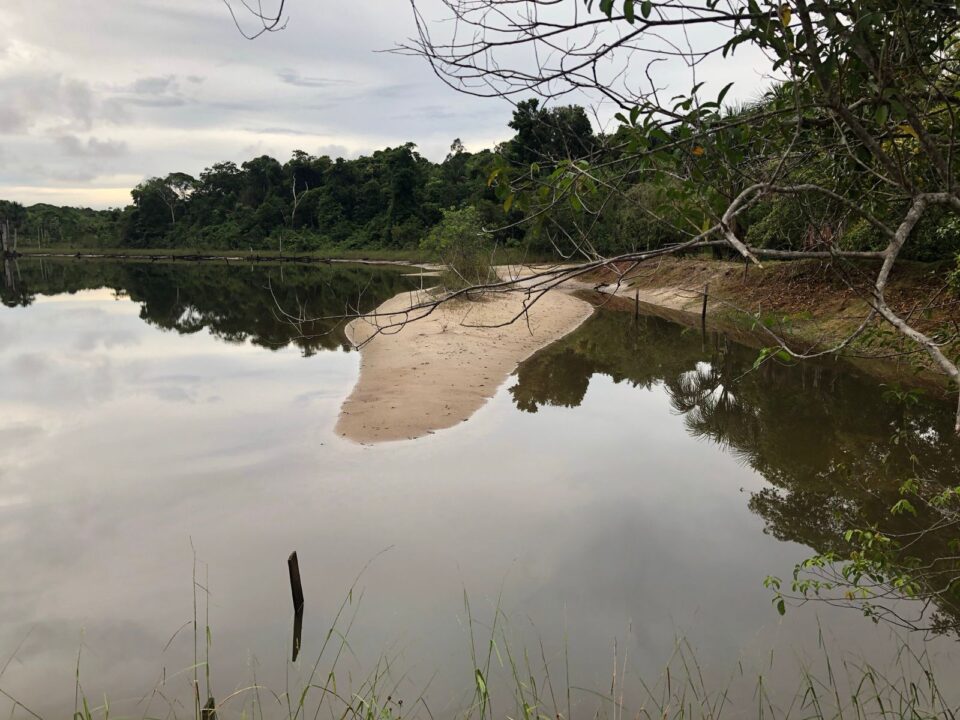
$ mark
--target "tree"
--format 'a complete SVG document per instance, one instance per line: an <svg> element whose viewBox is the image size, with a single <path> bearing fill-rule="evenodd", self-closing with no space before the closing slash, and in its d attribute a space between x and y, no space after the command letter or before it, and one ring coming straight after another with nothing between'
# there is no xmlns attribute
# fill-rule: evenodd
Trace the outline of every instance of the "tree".
<svg viewBox="0 0 960 720"><path fill-rule="evenodd" d="M460 209L452 209L444 210L442 220L421 243L421 249L439 257L447 269L443 277L443 285L449 289L457 289L486 283L497 276L491 265L491 249L485 241L485 236L477 210L471 206Z"/></svg>
<svg viewBox="0 0 960 720"><path fill-rule="evenodd" d="M3 200L0 200L0 223L4 222L8 223L11 229L21 229L27 218L27 213L26 209L21 203Z"/></svg>
<svg viewBox="0 0 960 720"><path fill-rule="evenodd" d="M572 105L541 109L538 99L532 98L518 103L509 126L516 131L516 135L509 143L508 157L514 162L530 164L534 162L543 165L554 163L565 158L586 156L592 152L595 142L591 123L583 107Z"/></svg>
<svg viewBox="0 0 960 720"><path fill-rule="evenodd" d="M400 49L424 57L448 85L472 95L510 97L533 94L551 100L575 91L618 106L616 142L589 152L566 145L546 173L539 165L543 148L560 149L549 138L549 125L537 101L519 102L513 125L520 139L510 155L523 167L500 166L493 179L506 206L522 208L551 234L553 245L580 260L575 266L546 271L516 290L537 297L570 278L604 267L625 281L640 264L669 253L721 246L758 265L765 259L828 258L838 267L860 261L874 261L873 278L865 297L871 309L860 329L828 352L843 349L876 320L887 324L921 348L938 368L960 386L958 362L944 351L952 339L952 329L923 332L889 304L886 289L902 253L925 237L924 224L931 224L933 236L960 211L957 180L958 36L960 17L953 3L942 0L707 0L700 8L682 0L573 0L560 6L550 0L442 0L455 24L429 23L414 0L418 36ZM682 240L672 245L611 255L600 250L595 234L614 199L642 178L659 185L674 184L662 205L648 210L657 220L669 222ZM697 70L710 62L720 67L746 48L761 52L770 89L759 101L731 109L723 104L733 83L715 89L697 81ZM750 213L776 200L784 202L804 224L804 247L784 249L755 246L746 230ZM810 209L825 202L846 222L870 226L877 243L863 250L844 247L835 222L812 216ZM690 90L660 88L655 78L660 63L671 61L690 72ZM798 356L778 337L778 350ZM958 401L955 431L960 435L960 405ZM814 162L820 169L815 178L807 172Z"/></svg>
<svg viewBox="0 0 960 720"><path fill-rule="evenodd" d="M164 181L172 193L180 203L185 203L190 197L196 188L197 182L195 178L188 174L180 172L175 172L166 176Z"/></svg>

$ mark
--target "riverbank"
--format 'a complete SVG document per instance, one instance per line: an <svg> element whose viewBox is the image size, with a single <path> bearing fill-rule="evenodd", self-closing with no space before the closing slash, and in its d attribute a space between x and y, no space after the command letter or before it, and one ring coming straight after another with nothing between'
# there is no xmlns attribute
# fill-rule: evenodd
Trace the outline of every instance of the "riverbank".
<svg viewBox="0 0 960 720"><path fill-rule="evenodd" d="M334 247L309 251L284 251L257 249L240 250L232 249L189 248L93 248L63 247L33 248L22 246L12 253L12 258L57 258L200 262L246 261L251 262L330 263L389 264L419 266L436 262L436 258L414 247L402 249L362 248L338 248ZM534 261L523 248L498 249L495 259L497 263L506 264Z"/></svg>
<svg viewBox="0 0 960 720"><path fill-rule="evenodd" d="M522 310L522 293L489 294L477 300L459 301L437 307L428 317L414 321L397 332L381 330L384 323L396 322L400 313L428 296L404 292L378 307L375 318L361 318L348 325L348 338L361 349L361 377L343 406L337 426L339 435L363 444L416 438L463 422L478 410L523 360L576 329L598 307L658 315L691 328L706 325L740 343L760 349L776 344L776 337L784 338L796 351L815 352L837 344L861 325L870 311L854 279L840 278L822 263L770 263L763 269L745 267L739 263L689 258L669 258L632 275L619 285L610 284L612 273L600 273L586 282L572 282L540 298L528 317L509 322ZM930 365L925 354L876 320L860 338L844 349L843 357L882 382L945 391L947 378ZM909 264L895 274L888 295L891 306L928 333L960 319L960 296L945 287L948 268ZM959 353L956 339L947 351ZM868 267L858 281L866 282Z"/></svg>
<svg viewBox="0 0 960 720"><path fill-rule="evenodd" d="M332 263L416 265L422 264L426 261L424 255L411 250L342 250L332 249L319 251L284 253L266 250L244 250L159 249L155 248L133 249L102 249L51 248L42 250L32 249L22 249L17 251L15 256L25 258L62 258L152 261L215 262L244 261L249 262Z"/></svg>
<svg viewBox="0 0 960 720"><path fill-rule="evenodd" d="M765 262L763 269L729 261L692 258L666 258L658 263L639 267L618 286L612 273L599 273L590 279L602 294L595 301L622 310L632 311L636 302L671 312L673 319L688 325L700 324L706 295L706 318L716 329L737 334L739 340L754 338L749 344L764 346L776 344L775 337L782 337L798 352L815 352L835 346L856 330L870 314L865 298L877 268L868 264L848 265L842 272L823 261ZM924 333L960 334L960 293L949 287L950 263L927 264L902 262L895 270L886 294L889 305ZM926 353L880 320L874 319L857 339L843 349L842 357L871 366L874 372L889 377L899 374L918 376L923 382L944 385L947 378L930 362ZM944 347L949 356L960 356L960 338L955 335Z"/></svg>
<svg viewBox="0 0 960 720"><path fill-rule="evenodd" d="M523 360L579 327L594 311L590 303L558 290L542 296L522 318L524 293L488 294L480 298L454 301L437 307L429 315L398 328L383 330L384 326L402 321L405 309L430 299L426 292L403 293L382 304L373 315L355 320L346 327L349 340L361 348L361 367L358 382L344 404L335 430L339 435L362 444L412 439L451 427L470 418L489 399Z"/></svg>

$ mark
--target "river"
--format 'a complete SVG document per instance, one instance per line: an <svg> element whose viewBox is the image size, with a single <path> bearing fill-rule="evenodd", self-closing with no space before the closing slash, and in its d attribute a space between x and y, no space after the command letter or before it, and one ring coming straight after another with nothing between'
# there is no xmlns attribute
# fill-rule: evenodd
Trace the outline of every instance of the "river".
<svg viewBox="0 0 960 720"><path fill-rule="evenodd" d="M816 552L843 548L843 530L887 518L905 475L956 485L960 445L951 434L952 404L930 390L904 404L879 381L845 363L767 364L753 370L758 351L651 316L599 311L578 330L526 361L469 421L419 440L362 447L333 434L341 404L358 378L359 358L333 320L293 322L287 314L316 319L368 309L421 281L394 267L32 261L20 259L15 288L4 287L0 315L0 658L0 689L44 718L73 712L77 663L83 691L96 706L107 696L114 716L190 715L194 654L210 660L212 693L220 700L239 690L220 715L237 718L256 703L253 683L280 695L305 683L338 608L346 598L350 640L338 667L340 686L359 685L380 659L389 657L389 702L404 701L439 718L468 706L475 686L471 631L484 669L491 626L497 639L487 678L491 690L509 694L511 656L543 683L545 664L565 709L567 676L578 715L592 715L613 683L630 715L644 702L640 679L654 686L678 651L698 664L706 685L753 703L758 673L774 703L787 704L797 690L800 666L822 664L824 649L853 663L860 658L896 672L901 644L922 647L949 678L960 665L955 639L903 636L851 609L811 603L778 614L762 581L769 575L789 577L796 563ZM286 556L297 550L306 599L299 661L290 661L292 613ZM287 706L264 688L260 699L265 716L287 716ZM944 551L946 539L934 536L919 550L924 558ZM196 599L200 626L196 646L192 624Z"/></svg>

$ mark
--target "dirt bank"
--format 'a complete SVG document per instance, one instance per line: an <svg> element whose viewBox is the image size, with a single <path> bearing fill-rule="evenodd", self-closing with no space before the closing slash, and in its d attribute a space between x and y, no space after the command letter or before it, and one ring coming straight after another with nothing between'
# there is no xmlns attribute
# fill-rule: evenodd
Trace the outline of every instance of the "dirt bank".
<svg viewBox="0 0 960 720"><path fill-rule="evenodd" d="M638 269L619 287L608 285L600 289L619 298L613 305L619 309L631 310L635 301L684 313L699 322L705 292L708 296L707 315L715 330L751 332L761 345L774 344L770 332L787 339L795 349L808 352L831 347L854 331L870 313L865 298L878 267L865 263L839 267L823 261L765 262L763 268L746 267L744 263L690 258L668 258ZM889 305L923 332L953 334L960 331L960 294L946 286L951 264L934 265L904 262L896 268L886 294ZM944 383L947 377L931 363L926 353L877 318L863 335L843 351L846 358L869 363L877 374L888 378L900 372L906 375L923 372ZM944 348L951 357L960 356L960 340L955 339ZM600 273L590 279L593 286L613 280L611 273Z"/></svg>
<svg viewBox="0 0 960 720"><path fill-rule="evenodd" d="M335 432L360 444L412 439L461 423L477 411L526 357L577 328L594 311L590 303L561 291L546 294L530 309L528 321L521 320L502 327L489 327L509 320L523 308L521 294L493 294L474 301L463 300L441 306L428 317L405 326L399 332L379 334L363 346L377 331L373 319L354 320L346 330L353 344L362 345L360 378L342 407ZM381 305L378 314L404 310L418 300L418 295L403 293Z"/></svg>

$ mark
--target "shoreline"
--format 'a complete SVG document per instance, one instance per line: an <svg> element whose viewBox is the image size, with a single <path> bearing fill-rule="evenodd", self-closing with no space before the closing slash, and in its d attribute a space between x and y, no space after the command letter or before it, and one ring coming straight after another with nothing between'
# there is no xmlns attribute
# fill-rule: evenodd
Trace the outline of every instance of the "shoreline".
<svg viewBox="0 0 960 720"><path fill-rule="evenodd" d="M9 254L9 259L59 259L146 261L157 262L242 262L269 263L286 262L300 264L339 264L384 265L432 269L434 265L419 260L364 257L352 258L334 257L306 254L285 254L256 252L252 253L206 253L148 252L142 253L71 251L15 251Z"/></svg>
<svg viewBox="0 0 960 720"><path fill-rule="evenodd" d="M680 260L673 261L665 273L639 277L620 286L594 283L584 289L583 296L598 307L607 307L614 311L656 315L690 328L702 330L705 322L707 331L720 333L740 343L760 350L775 344L758 312L777 320L766 327L775 329L792 349L803 352L815 352L836 343L857 327L866 315L867 308L855 294L844 296L821 283L805 278L800 283L803 295L819 298L823 305L818 312L805 308L794 298L775 297L784 291L796 290L778 274L783 267L757 273L748 282L740 267L720 261ZM835 361L842 361L884 383L893 383L950 394L950 378L928 362L925 354L916 348L904 348L902 338L895 336L892 340L884 337L868 347L855 343L833 357ZM907 297L919 287L901 274L890 285L897 297ZM747 313L737 299L741 295L757 303L757 315ZM675 270L692 271L693 278L678 278ZM705 289L707 293L707 309L703 315Z"/></svg>
<svg viewBox="0 0 960 720"><path fill-rule="evenodd" d="M503 322L521 307L521 294L488 294L479 300L459 301L438 307L427 317L413 321L399 331L379 334L375 321L359 317L346 326L347 339L361 350L360 376L342 405L335 429L336 435L364 445L418 438L464 423L490 399L523 361L580 327L599 308L662 316L689 327L701 327L704 316L710 332L720 332L738 342L761 349L771 343L761 330L747 325L728 310L727 289L712 276L718 294L710 292L706 315L702 315L703 291L680 283L623 285L617 293L586 282L570 282L547 293L530 309L530 329L522 318L504 327L470 327ZM839 358L883 382L895 381L943 391L946 376L882 358L869 358L850 353ZM424 298L419 290L396 295L378 308L375 313L401 312ZM785 333L789 341L805 347L812 343L808 335ZM710 269L724 271L722 265Z"/></svg>
<svg viewBox="0 0 960 720"><path fill-rule="evenodd" d="M522 309L521 294L489 294L480 299L460 301L438 307L430 315L407 324L396 332L380 332L374 321L360 317L346 326L347 339L360 349L361 360L359 378L342 405L335 429L337 436L362 444L374 444L419 438L466 422L500 389L521 362L575 330L594 314L594 306L573 294L562 290L548 292L529 309L527 321L519 320L496 328ZM398 294L377 308L376 313L401 312L423 296L416 291Z"/></svg>

